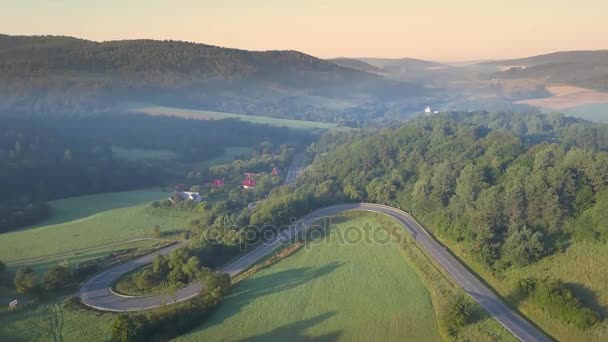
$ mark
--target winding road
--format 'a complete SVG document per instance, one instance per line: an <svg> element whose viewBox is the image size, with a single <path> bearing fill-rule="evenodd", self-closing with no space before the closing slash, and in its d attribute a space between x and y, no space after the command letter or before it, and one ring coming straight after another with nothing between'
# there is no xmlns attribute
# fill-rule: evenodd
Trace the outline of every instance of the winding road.
<svg viewBox="0 0 608 342"><path fill-rule="evenodd" d="M217 270L226 273L233 277L241 273L278 247L288 242L297 232L306 228L319 219L348 211L359 210L385 214L396 220L428 253L439 264L451 275L472 298L512 334L522 341L552 341L503 302L500 298L455 258L441 245L409 214L399 209L382 205L361 203L338 205L322 208L307 215L298 222L272 240L260 245L245 255ZM80 297L85 305L104 311L122 312L147 310L164 305L183 301L196 296L202 289L201 283L194 283L169 295L157 295L141 297L120 296L110 289L111 285L124 274L144 265L151 263L157 254L166 254L177 248L182 247L185 242L168 247L99 274L88 280L81 288Z"/></svg>
<svg viewBox="0 0 608 342"><path fill-rule="evenodd" d="M509 307L491 290L453 256L426 231L411 215L399 209L383 205L364 203L351 203L326 207L312 212L273 239L256 247L251 251L217 270L234 277L243 272L277 248L287 243L300 231L322 218L353 210L367 211L388 215L397 221L427 252L437 263L441 265L474 300L511 333L521 341L552 341L549 338ZM80 296L83 304L102 311L125 312L146 310L191 299L200 293L203 285L198 282L169 294L146 296L123 296L112 291L110 286L124 274L151 263L158 254L165 255L176 249L184 246L188 242L184 241L157 251L96 275L85 282L80 291ZM303 155L295 155L283 184L292 184L302 171Z"/></svg>

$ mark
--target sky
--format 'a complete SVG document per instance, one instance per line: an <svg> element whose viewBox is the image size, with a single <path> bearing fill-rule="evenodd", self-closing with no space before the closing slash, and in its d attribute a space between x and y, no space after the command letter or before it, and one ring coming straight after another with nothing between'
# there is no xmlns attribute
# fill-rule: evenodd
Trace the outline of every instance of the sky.
<svg viewBox="0 0 608 342"><path fill-rule="evenodd" d="M418 58L442 61L481 60L520 57L565 50L585 50L608 49L608 1L600 0L324 0L172 0L0 0L0 33L15 35L66 35L99 41L142 38L183 40L251 50L297 50L324 58L343 56L356 57Z"/></svg>

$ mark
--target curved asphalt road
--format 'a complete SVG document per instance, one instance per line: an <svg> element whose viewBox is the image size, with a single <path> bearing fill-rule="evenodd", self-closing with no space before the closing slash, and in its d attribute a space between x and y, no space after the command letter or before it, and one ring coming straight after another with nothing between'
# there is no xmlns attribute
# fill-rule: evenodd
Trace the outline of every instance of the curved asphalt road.
<svg viewBox="0 0 608 342"><path fill-rule="evenodd" d="M354 203L326 207L309 214L289 229L283 232L276 238L257 247L250 252L236 260L222 267L218 271L226 273L233 277L241 273L272 251L289 240L297 232L305 228L321 218L352 210L361 210L385 214L392 217L402 225L414 238L462 287L473 299L501 324L515 336L523 341L551 341L550 339L506 305L485 285L449 253L423 228L408 213L392 207L374 204ZM202 287L200 283L195 283L177 291L169 296L158 295L143 297L130 297L120 296L110 291L110 285L118 279L121 275L151 262L157 254L165 254L184 245L185 242L166 248L99 274L87 281L81 288L80 294L83 304L100 310L119 312L147 310L167 304L183 301L194 297L201 291Z"/></svg>

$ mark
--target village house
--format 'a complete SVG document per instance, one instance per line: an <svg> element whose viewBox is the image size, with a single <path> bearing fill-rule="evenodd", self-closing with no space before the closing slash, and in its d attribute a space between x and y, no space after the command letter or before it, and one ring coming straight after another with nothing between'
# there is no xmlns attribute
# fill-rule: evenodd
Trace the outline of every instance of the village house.
<svg viewBox="0 0 608 342"><path fill-rule="evenodd" d="M197 203L202 201L203 199L201 195L197 192L181 191L177 191L176 194L177 194L184 200L190 200ZM173 198L169 196L169 201L174 202Z"/></svg>
<svg viewBox="0 0 608 342"><path fill-rule="evenodd" d="M245 189L250 189L255 187L256 185L256 184L255 180L251 179L247 179L242 182L244 190Z"/></svg>

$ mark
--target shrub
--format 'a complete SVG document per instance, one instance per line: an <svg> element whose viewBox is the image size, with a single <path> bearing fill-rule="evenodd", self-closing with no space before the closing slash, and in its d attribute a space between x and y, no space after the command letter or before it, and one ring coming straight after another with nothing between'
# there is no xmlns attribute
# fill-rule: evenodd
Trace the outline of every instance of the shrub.
<svg viewBox="0 0 608 342"><path fill-rule="evenodd" d="M469 323L470 318L472 309L472 303L463 295L459 295L461 296L454 297L448 305L448 308L444 318L446 323L448 333L453 337L457 336L460 330Z"/></svg>
<svg viewBox="0 0 608 342"><path fill-rule="evenodd" d="M112 341L119 342L133 342L142 340L141 336L142 332L142 320L137 316L133 316L125 314L121 314L113 321L111 327Z"/></svg>
<svg viewBox="0 0 608 342"><path fill-rule="evenodd" d="M63 265L55 265L49 269L44 278L43 281L44 288L47 290L54 290L61 289L65 288L73 283L74 279L71 270L67 266Z"/></svg>
<svg viewBox="0 0 608 342"><path fill-rule="evenodd" d="M162 233L161 229L159 225L155 225L153 228L152 235L154 238L161 238L163 234Z"/></svg>
<svg viewBox="0 0 608 342"><path fill-rule="evenodd" d="M528 297L544 310L550 316L566 323L571 324L580 329L585 329L590 327L599 321L599 315L590 308L585 306L572 290L559 280L549 280L547 279L539 280L532 278L521 280L517 287L517 294L523 298Z"/></svg>
<svg viewBox="0 0 608 342"><path fill-rule="evenodd" d="M152 272L149 269L145 269L140 272L136 274L134 281L136 286L140 289L143 290L151 288L158 284L158 280L157 279Z"/></svg>
<svg viewBox="0 0 608 342"><path fill-rule="evenodd" d="M15 288L16 286L17 291L23 294L27 293L31 293L35 291L38 287L38 280L36 275L31 268L28 266L19 269L16 273L14 280Z"/></svg>

